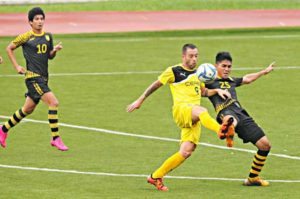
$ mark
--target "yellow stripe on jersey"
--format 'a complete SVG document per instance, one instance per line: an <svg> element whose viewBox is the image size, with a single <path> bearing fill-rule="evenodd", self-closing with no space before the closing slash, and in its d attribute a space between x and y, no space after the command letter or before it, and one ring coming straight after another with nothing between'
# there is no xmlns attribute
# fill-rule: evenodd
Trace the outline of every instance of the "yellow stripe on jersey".
<svg viewBox="0 0 300 199"><path fill-rule="evenodd" d="M12 42L16 47L18 47L25 43L33 36L32 31L28 31L28 32L21 34L15 38Z"/></svg>
<svg viewBox="0 0 300 199"><path fill-rule="evenodd" d="M25 79L28 79L36 77L40 77L40 75L38 74L27 70L25 74Z"/></svg>
<svg viewBox="0 0 300 199"><path fill-rule="evenodd" d="M31 31L26 32L17 36L12 42L15 46L16 44L16 47L18 47L22 45L35 36L42 36L46 33L44 31L40 34L34 33L31 29Z"/></svg>

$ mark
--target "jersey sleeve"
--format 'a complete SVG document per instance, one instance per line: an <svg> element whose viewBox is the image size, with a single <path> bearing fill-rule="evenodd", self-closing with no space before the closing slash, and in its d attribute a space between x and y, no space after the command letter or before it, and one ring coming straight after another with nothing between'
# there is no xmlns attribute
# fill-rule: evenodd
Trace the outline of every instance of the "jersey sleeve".
<svg viewBox="0 0 300 199"><path fill-rule="evenodd" d="M49 49L51 52L53 49L53 38L52 34L48 33L47 34L49 35L50 39L49 44L50 42Z"/></svg>
<svg viewBox="0 0 300 199"><path fill-rule="evenodd" d="M243 77L238 77L240 78L233 78L236 83L236 87L237 87L241 86L243 81Z"/></svg>
<svg viewBox="0 0 300 199"><path fill-rule="evenodd" d="M172 67L168 67L158 78L158 79L164 86L167 83L173 83L175 81L175 77L173 72Z"/></svg>
<svg viewBox="0 0 300 199"><path fill-rule="evenodd" d="M12 42L16 47L17 47L21 46L29 40L32 34L30 33L32 32L27 32L22 34L21 34L15 38Z"/></svg>

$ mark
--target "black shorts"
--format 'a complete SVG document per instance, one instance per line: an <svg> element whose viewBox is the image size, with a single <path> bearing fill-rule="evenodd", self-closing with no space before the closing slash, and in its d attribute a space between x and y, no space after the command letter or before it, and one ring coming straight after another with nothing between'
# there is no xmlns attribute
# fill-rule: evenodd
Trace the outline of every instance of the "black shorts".
<svg viewBox="0 0 300 199"><path fill-rule="evenodd" d="M49 87L48 86L48 81L42 77L35 77L33 78L27 79L25 80L26 86L28 90L28 91L25 95L25 97L29 97L37 104L38 104L40 100L43 95L44 94L51 91Z"/></svg>
<svg viewBox="0 0 300 199"><path fill-rule="evenodd" d="M258 126L251 116L246 112L246 110L234 104L233 104L221 111L220 112L217 117L217 121L220 123L222 122L222 118L227 115L232 115L237 121L238 122L236 128L235 126L235 131L238 135L243 141L245 143L246 143L250 142L254 144L265 135L265 134L262 129Z"/></svg>

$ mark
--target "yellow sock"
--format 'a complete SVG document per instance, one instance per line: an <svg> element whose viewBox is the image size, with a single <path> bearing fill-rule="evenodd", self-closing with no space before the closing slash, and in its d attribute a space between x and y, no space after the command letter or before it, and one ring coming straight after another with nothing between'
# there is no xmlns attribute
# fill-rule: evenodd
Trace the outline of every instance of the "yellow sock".
<svg viewBox="0 0 300 199"><path fill-rule="evenodd" d="M199 115L199 117L200 121L202 125L206 128L211 130L217 133L218 133L218 132L220 128L220 126L215 119L212 118L207 111L203 112Z"/></svg>
<svg viewBox="0 0 300 199"><path fill-rule="evenodd" d="M161 166L161 167L156 170L152 175L153 178L162 178L168 173L172 170L179 166L183 161L184 163L185 158L178 152L177 152L166 160Z"/></svg>

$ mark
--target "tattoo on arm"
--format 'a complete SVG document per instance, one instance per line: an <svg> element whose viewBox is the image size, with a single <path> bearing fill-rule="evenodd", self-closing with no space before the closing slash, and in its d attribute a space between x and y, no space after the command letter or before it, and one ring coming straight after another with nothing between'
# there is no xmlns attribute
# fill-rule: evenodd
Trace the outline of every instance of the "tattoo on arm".
<svg viewBox="0 0 300 199"><path fill-rule="evenodd" d="M144 93L144 97L147 98L149 96L160 87L163 85L159 82L155 82L149 86Z"/></svg>

